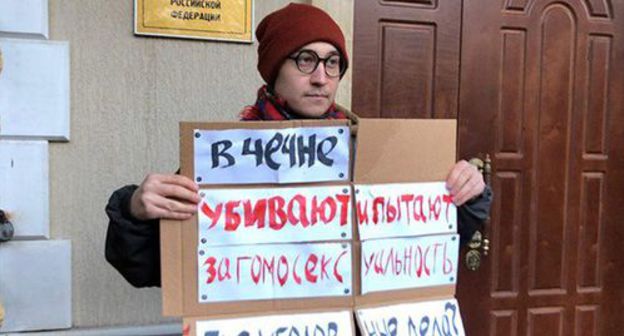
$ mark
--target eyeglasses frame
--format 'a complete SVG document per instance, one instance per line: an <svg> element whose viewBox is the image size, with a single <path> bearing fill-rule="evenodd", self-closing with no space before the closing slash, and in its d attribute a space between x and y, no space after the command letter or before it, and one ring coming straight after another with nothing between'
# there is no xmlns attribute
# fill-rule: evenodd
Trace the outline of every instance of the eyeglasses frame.
<svg viewBox="0 0 624 336"><path fill-rule="evenodd" d="M322 59L314 50L307 49L303 49L298 51L293 55L289 55L287 58L294 61L296 66L299 71L305 74L312 74L317 69L319 64L323 62L325 73L328 77L333 78L342 77L346 71L346 66L343 57L338 53L333 53ZM306 72L301 69L297 60L302 53L307 53L311 54L316 57L317 60L315 65L310 72ZM338 75L330 75L328 72L326 62L331 58L335 56L340 56L339 71Z"/></svg>

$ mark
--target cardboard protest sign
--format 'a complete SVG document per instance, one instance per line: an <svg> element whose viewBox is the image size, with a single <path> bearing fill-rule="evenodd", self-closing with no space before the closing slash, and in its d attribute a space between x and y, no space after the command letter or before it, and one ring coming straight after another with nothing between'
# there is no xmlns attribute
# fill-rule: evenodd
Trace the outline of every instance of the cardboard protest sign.
<svg viewBox="0 0 624 336"><path fill-rule="evenodd" d="M439 297L453 297L455 292L458 240L452 241L452 233L456 232L456 213L443 186L448 171L455 162L455 132L456 122L452 120L389 120L359 119L353 173L356 206L358 237L362 240L355 245L354 255L361 259L356 271L359 276L356 290L355 307L392 304ZM421 202L415 200L421 195L426 207L420 210ZM442 246L446 243L446 258L442 258ZM377 207L377 229L374 222L375 211L373 205ZM402 208L402 215L399 221L397 206ZM430 272L436 264L435 276ZM427 218L427 225L423 224L423 216ZM443 274L451 269L451 273ZM374 205L376 199L381 199Z"/></svg>
<svg viewBox="0 0 624 336"><path fill-rule="evenodd" d="M458 258L459 239L456 234L457 224L455 209L451 204L442 182L455 160L455 122L447 120L386 120L380 121L363 119L359 124L354 172L355 202L360 203L356 217L358 221L358 235L363 241L357 244L356 253L361 257L359 293L355 298L355 310L361 335L463 335L461 319L454 297ZM378 207L375 211L372 207L376 199ZM377 210L377 225L373 219ZM444 204L448 204L448 218ZM400 220L397 211L403 212ZM422 201L415 201L421 195Z"/></svg>
<svg viewBox="0 0 624 336"><path fill-rule="evenodd" d="M197 216L185 221L161 221L161 250L163 301L163 314L178 316L219 316L226 314L262 313L333 307L350 307L352 303L353 277L352 234L351 202L345 202L351 196L351 186L340 179L350 179L350 145L349 122L345 120L330 121L240 122L226 123L182 123L180 131L181 147L180 154L181 174L193 178L197 177L196 167L210 166L214 155L208 151L196 151L196 145L208 148L218 148L218 162L226 162L225 153L234 157L235 164L224 169L240 165L245 169L215 181L206 173L199 182L203 201ZM347 159L342 178L334 171L332 182L310 171L318 162L319 154L335 170L334 164ZM276 180L264 180L263 184L248 181L245 176L260 176L267 168L267 161L280 163ZM287 136L295 139L296 147L301 137L303 147L315 149L295 153L296 162L292 165L283 159L290 160L289 142L283 143ZM231 147L201 142L218 131L228 136L213 137L215 142L231 141ZM273 182L284 182L283 176L289 176L306 185L280 185ZM250 153L262 148L263 156L242 154L247 138ZM318 183L318 188L309 187L309 183ZM235 156L235 148L240 149L241 155ZM337 155L339 149L347 154ZM290 172L281 172L282 167ZM337 139L344 134L344 140Z"/></svg>
<svg viewBox="0 0 624 336"><path fill-rule="evenodd" d="M400 303L448 301L454 303L459 243L456 210L443 182L455 159L455 120L381 120L359 119L355 149L351 150L350 122L337 120L227 123L181 123L181 173L199 182L201 200L197 216L186 221L161 221L163 311L165 315L186 316L190 334L213 335L286 333L316 335L352 335L354 331L346 327L344 318L323 314L330 311L360 312L362 321L377 321L389 310L404 321L424 321L423 316L409 315L405 309L395 312L392 307ZM440 314L428 316L433 328L422 331L436 330L434 318L441 317L456 327L458 315L451 317L445 307ZM374 333L378 321L360 326ZM407 323L398 330L412 331Z"/></svg>

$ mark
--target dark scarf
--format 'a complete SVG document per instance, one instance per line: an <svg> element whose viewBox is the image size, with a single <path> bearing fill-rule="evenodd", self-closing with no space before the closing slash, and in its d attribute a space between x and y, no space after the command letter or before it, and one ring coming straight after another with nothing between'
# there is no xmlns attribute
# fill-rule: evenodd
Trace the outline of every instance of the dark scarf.
<svg viewBox="0 0 624 336"><path fill-rule="evenodd" d="M346 119L345 114L337 110L334 102L323 115L317 118L303 117L298 115L290 109L285 101L276 95L272 93L270 89L265 85L258 90L258 94L256 102L254 105L246 106L240 114L240 120L244 121L263 120L280 120L303 119Z"/></svg>

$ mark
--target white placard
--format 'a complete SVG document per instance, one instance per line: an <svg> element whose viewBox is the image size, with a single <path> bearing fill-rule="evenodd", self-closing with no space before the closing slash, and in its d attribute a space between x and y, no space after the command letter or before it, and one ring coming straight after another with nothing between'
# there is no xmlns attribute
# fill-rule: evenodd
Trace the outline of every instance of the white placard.
<svg viewBox="0 0 624 336"><path fill-rule="evenodd" d="M427 183L414 183L392 184L360 185L355 186L356 209L359 235L362 240L377 238L400 237L445 233L452 233L457 231L457 214L456 207L452 202L452 198L444 182L431 182Z"/></svg>
<svg viewBox="0 0 624 336"><path fill-rule="evenodd" d="M15 230L15 237L45 239L49 237L49 176L48 145L47 141L26 141L0 140L0 208L6 212Z"/></svg>
<svg viewBox="0 0 624 336"><path fill-rule="evenodd" d="M421 336L461 336L465 335L464 329L458 304L455 299L441 300L388 306L357 310L356 316L362 335L371 336L406 335Z"/></svg>
<svg viewBox="0 0 624 336"><path fill-rule="evenodd" d="M2 0L0 3L0 36L14 36L23 35L22 37L48 38L49 31L48 14L48 0Z"/></svg>
<svg viewBox="0 0 624 336"><path fill-rule="evenodd" d="M350 134L348 126L330 126L326 127L312 127L277 129L194 130L194 169L196 182L203 184L238 184L316 182L327 181L349 181L349 148Z"/></svg>
<svg viewBox="0 0 624 336"><path fill-rule="evenodd" d="M69 75L69 44L65 42L37 41L10 39L0 39L0 47L3 53L4 65L0 78L0 136L67 141L69 137L70 89Z"/></svg>
<svg viewBox="0 0 624 336"><path fill-rule="evenodd" d="M332 186L297 188L237 189L209 189L199 190L202 198L198 211L199 236L199 246L208 246L311 241L351 239L351 189L349 185L343 186Z"/></svg>
<svg viewBox="0 0 624 336"><path fill-rule="evenodd" d="M449 234L406 238L399 238L372 240L362 242L361 268L362 294L379 291L425 287L441 285L451 285L456 283L459 243L459 237L455 234Z"/></svg>
<svg viewBox="0 0 624 336"><path fill-rule="evenodd" d="M338 312L326 312L307 314L275 315L244 318L229 319L206 321L196 321L196 335L207 336L239 336L243 335L254 336L263 335L270 336L274 335L293 336L353 336L353 329L350 311L342 311Z"/></svg>
<svg viewBox="0 0 624 336"><path fill-rule="evenodd" d="M203 303L210 302L313 297L348 296L352 294L351 283L352 285L351 264L352 255L350 243L317 243L315 244L280 244L224 246L198 250L198 300Z"/></svg>

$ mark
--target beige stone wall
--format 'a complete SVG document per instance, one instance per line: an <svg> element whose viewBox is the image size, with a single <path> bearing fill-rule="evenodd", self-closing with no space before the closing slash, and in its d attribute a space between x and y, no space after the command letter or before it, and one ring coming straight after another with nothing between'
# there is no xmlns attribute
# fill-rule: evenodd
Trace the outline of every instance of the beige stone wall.
<svg viewBox="0 0 624 336"><path fill-rule="evenodd" d="M311 0L310 3L318 7L322 8L332 16L339 24L345 36L348 51L351 60L350 65L352 65L353 53L353 12L354 0ZM351 79L352 67L350 67L341 82L339 88L336 99L338 104L351 109Z"/></svg>
<svg viewBox="0 0 624 336"><path fill-rule="evenodd" d="M73 319L75 327L91 327L125 325L140 325L176 321L161 317L160 289L134 289L104 260L104 246L107 224L104 207L111 192L122 185L141 181L146 172L174 172L178 166L178 120L199 121L236 120L240 107L254 102L256 90L262 83L256 69L256 43L248 44L133 36L133 1L69 0L49 0L50 40L69 40L71 49L71 141L67 143L53 143L50 147L50 183L51 235L53 239L71 239L73 246L72 256L73 278ZM351 35L352 1L313 1L326 9L340 22L347 35ZM268 13L286 4L286 0L255 1L255 25ZM350 106L350 78L348 74L338 95L341 104Z"/></svg>

